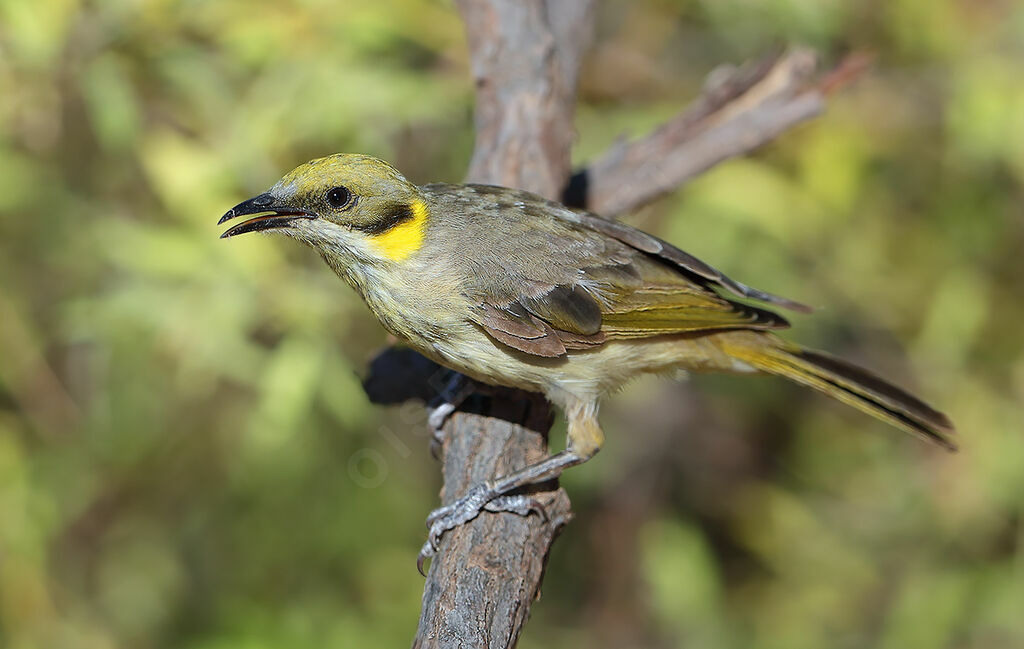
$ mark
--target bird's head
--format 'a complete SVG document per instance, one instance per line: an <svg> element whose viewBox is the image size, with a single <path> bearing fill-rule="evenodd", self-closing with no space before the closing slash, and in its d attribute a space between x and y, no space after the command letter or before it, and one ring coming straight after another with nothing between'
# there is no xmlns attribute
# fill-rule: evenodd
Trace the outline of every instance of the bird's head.
<svg viewBox="0 0 1024 649"><path fill-rule="evenodd" d="M419 188L408 181L388 163L369 156L354 154L336 154L308 162L291 171L266 192L236 205L221 218L219 224L245 215L250 217L220 235L224 238L255 231L274 231L300 240L320 250L325 256L342 256L350 259L385 260L401 260L418 250L422 245L428 211Z"/></svg>

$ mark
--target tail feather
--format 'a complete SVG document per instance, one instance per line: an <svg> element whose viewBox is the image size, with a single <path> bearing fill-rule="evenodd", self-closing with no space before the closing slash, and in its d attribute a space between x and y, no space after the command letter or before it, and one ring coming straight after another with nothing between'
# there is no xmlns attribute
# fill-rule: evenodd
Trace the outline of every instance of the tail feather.
<svg viewBox="0 0 1024 649"><path fill-rule="evenodd" d="M956 446L948 437L956 431L947 416L931 407L916 397L864 369L819 351L804 349L776 338L759 336L756 342L746 338L723 341L722 348L727 354L762 371L781 376L813 388L901 429L937 443L950 450L956 450Z"/></svg>

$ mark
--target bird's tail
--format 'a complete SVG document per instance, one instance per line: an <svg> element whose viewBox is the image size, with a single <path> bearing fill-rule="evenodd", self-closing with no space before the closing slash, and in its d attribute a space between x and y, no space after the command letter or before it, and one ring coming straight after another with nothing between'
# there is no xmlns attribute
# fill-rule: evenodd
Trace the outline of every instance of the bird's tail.
<svg viewBox="0 0 1024 649"><path fill-rule="evenodd" d="M956 446L949 438L955 431L948 417L902 389L861 368L822 352L802 348L772 335L746 332L720 335L719 347L729 356L764 372L781 376L815 389L899 428L937 443L950 450L956 450Z"/></svg>

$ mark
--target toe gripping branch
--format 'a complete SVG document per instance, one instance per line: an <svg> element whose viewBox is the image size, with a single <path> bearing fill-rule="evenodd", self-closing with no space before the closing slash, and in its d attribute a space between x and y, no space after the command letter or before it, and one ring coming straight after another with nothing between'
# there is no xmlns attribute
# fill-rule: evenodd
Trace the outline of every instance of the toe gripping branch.
<svg viewBox="0 0 1024 649"><path fill-rule="evenodd" d="M557 478L567 468L583 462L587 459L570 451L563 451L493 481L484 482L473 487L462 497L431 512L426 521L429 531L427 540L420 550L417 562L418 571L425 576L423 568L424 562L438 552L442 537L445 533L474 519L483 511L514 513L524 517L536 512L544 521L548 521L548 513L540 500L528 494L513 493L521 489Z"/></svg>
<svg viewBox="0 0 1024 649"><path fill-rule="evenodd" d="M432 434L432 450L439 459L441 448L454 443L480 444L480 440L447 440L443 429L451 415L459 410L494 417L518 424L544 435L551 423L551 412L542 396L516 391L511 399L475 398L474 393L490 396L503 389L477 384L460 374L446 369L408 349L388 348L373 360L363 386L372 403L393 404L415 399L424 401L428 408L428 421ZM426 522L429 532L417 558L417 566L422 575L426 559L435 556L445 533L477 518L481 512L510 512L524 517L535 513L548 522L550 512L535 495L521 492L532 486L557 478L565 468L581 463L586 459L568 451L564 451L492 480L469 486L463 496L431 512ZM518 405L496 410L488 405L491 401ZM559 513L559 527L565 517ZM473 450L459 449L469 454Z"/></svg>

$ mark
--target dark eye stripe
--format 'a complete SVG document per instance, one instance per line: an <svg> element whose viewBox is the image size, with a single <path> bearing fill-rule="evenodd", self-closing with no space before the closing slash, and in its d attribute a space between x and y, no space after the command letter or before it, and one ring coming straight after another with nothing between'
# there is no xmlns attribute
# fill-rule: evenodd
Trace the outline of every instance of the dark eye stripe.
<svg viewBox="0 0 1024 649"><path fill-rule="evenodd" d="M397 204L393 206L379 218L368 223L358 224L352 224L352 228L370 235L380 235L403 223L410 221L414 218L412 207L407 204Z"/></svg>

